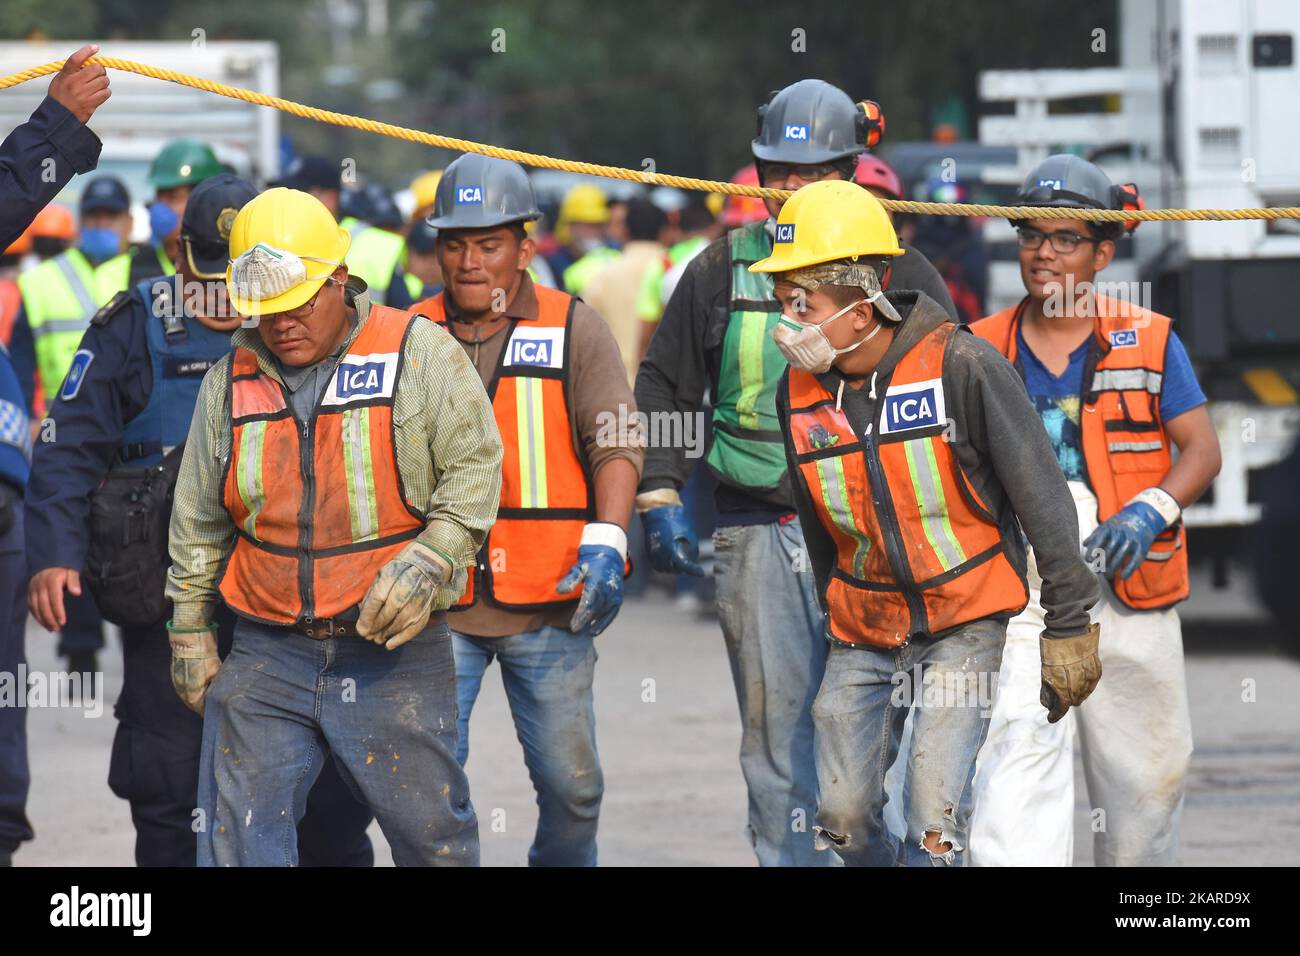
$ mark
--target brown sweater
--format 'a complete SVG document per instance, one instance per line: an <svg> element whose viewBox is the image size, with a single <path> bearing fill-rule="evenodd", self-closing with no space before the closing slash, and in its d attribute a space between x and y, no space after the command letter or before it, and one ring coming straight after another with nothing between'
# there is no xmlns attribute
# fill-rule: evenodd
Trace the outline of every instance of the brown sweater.
<svg viewBox="0 0 1300 956"><path fill-rule="evenodd" d="M605 463L619 458L631 461L640 475L644 454L633 431L635 402L616 341L607 324L597 312L579 300L574 310L570 346L570 421L573 442L594 480ZM452 612L449 623L454 631L478 637L499 637L529 632L545 626L567 627L577 604L569 602L546 611L511 611L498 606L485 596L470 608ZM485 339L475 344L472 326L449 321L448 328L459 339L476 368L485 387L489 386L513 322L505 323ZM531 278L525 273L520 287L506 308L505 315L512 320L535 320L538 315L538 301ZM615 443L608 442L609 422L619 422L619 440ZM449 319L457 313L449 295L446 300ZM598 443L602 423L606 440ZM620 405L627 410L619 416Z"/></svg>

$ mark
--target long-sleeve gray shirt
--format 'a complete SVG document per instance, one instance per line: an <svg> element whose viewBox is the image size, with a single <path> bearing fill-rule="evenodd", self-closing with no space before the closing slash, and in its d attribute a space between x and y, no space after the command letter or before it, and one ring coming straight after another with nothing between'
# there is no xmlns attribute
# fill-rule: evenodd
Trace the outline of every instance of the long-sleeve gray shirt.
<svg viewBox="0 0 1300 956"><path fill-rule="evenodd" d="M945 354L942 376L945 412L952 423L950 443L959 464L970 483L997 518L1014 566L1023 576L1026 565L1024 538L1032 545L1042 584L1041 592L1048 636L1080 634L1089 624L1088 611L1101 595L1097 579L1081 558L1076 509L1046 433L1013 366L988 343L961 326L954 335ZM904 320L875 372L875 400L870 387L854 388L845 383L841 406L855 432L864 434L877 417L879 398L884 395L898 361L922 338L950 318L933 300L918 292L890 292L888 297ZM796 481L796 501L819 594L824 594L835 556L834 542L820 524L807 494ZM792 473L798 470L789 436L789 391L787 374L778 392L777 408ZM835 368L817 378L834 395L844 379Z"/></svg>

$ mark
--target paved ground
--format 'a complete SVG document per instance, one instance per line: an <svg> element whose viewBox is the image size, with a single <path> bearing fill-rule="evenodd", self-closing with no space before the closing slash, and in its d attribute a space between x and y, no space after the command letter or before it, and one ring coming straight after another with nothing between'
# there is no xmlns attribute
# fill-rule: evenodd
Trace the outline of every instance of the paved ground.
<svg viewBox="0 0 1300 956"><path fill-rule="evenodd" d="M678 611L664 600L630 602L617 624L601 638L596 690L599 742L608 785L601 825L601 859L606 865L751 865L753 861L743 834L745 793L737 762L739 727L729 671L717 623ZM1186 811L1183 862L1210 865L1297 864L1300 852L1300 660L1243 646L1235 629L1197 629L1188 663L1196 746ZM97 719L71 709L34 709L29 713L33 779L30 813L39 837L16 856L17 864L131 865L133 837L127 805L109 792L105 781L114 722L107 706ZM481 825L484 865L522 865L535 823L535 805L496 670L491 670L474 713L469 771ZM32 624L27 636L32 671L49 671L55 664L52 638ZM1081 777L1076 862L1092 862ZM115 699L121 676L119 654L104 654L107 700ZM1256 702L1243 703L1243 681L1254 681ZM391 862L385 843L375 827L381 862Z"/></svg>

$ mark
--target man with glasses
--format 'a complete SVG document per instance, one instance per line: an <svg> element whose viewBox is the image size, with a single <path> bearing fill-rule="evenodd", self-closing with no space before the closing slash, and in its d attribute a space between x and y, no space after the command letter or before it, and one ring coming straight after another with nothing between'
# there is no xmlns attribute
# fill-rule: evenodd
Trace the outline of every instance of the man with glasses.
<svg viewBox="0 0 1300 956"><path fill-rule="evenodd" d="M477 865L478 826L457 752L454 663L446 610L465 587L465 572L497 515L502 449L491 408L473 366L453 339L422 316L370 304L363 281L350 280L344 261L351 238L320 201L303 192L275 187L243 206L230 231L227 285L234 308L256 322L232 335L233 350L203 378L174 500L168 594L176 604L170 632L175 690L192 709L205 714L199 783L200 865L294 865L299 861L294 826L302 818L308 792L331 754L345 780L377 817L398 865ZM220 597L237 615L232 652L223 663L217 656L211 610Z"/></svg>
<svg viewBox="0 0 1300 956"><path fill-rule="evenodd" d="M1192 744L1179 619L1174 605L1188 596L1186 537L1180 513L1206 490L1220 468L1220 447L1191 364L1170 319L1128 301L1099 293L1095 278L1110 264L1127 224L1032 218L1016 223L1025 298L1015 306L976 322L971 328L1013 361L1037 409L1076 504L1085 557L1105 583L1092 617L1101 623L1101 657L1106 677L1076 715L1049 725L1038 706L1036 639L1044 624L1040 575L1030 553L1031 604L1010 622L988 737L979 755L970 846L973 862L980 865L1069 865L1072 860L1074 792L1071 724L1077 722L1093 819L1095 861L1100 865L1168 865L1175 862L1186 773ZM1094 209L1140 209L1136 186L1114 186L1100 168L1076 156L1056 154L1033 169L1015 200L1016 205Z"/></svg>
<svg viewBox="0 0 1300 956"><path fill-rule="evenodd" d="M751 842L761 865L829 865L833 855L814 851L812 829L817 794L810 707L822 677L827 648L824 624L795 508L775 406L775 392L786 362L771 335L781 313L770 274L748 272L750 265L771 255L781 201L764 200L770 219L736 228L692 259L667 305L636 378L636 402L643 413L678 418L700 414L707 389L712 403L713 442L706 461L717 479L718 530L714 535L718 609L742 718L741 764L749 792L748 828ZM758 112L758 135L751 145L762 186L791 190L826 179L853 180L857 156L878 139L884 123L876 103L854 103L844 92L821 80L805 79L774 94ZM663 573L702 575L697 538L678 494L695 465L682 447L648 447L637 499L653 568ZM906 246L887 280L889 289L915 289L935 299L954 320L955 312L942 277L920 254Z"/></svg>

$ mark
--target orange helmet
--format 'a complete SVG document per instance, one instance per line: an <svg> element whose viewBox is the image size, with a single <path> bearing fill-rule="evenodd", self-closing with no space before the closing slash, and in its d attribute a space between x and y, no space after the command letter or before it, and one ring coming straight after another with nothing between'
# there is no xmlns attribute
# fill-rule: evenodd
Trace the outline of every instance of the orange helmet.
<svg viewBox="0 0 1300 956"><path fill-rule="evenodd" d="M76 238L76 228L73 215L67 207L52 202L42 209L37 215L28 230L33 238L41 237L56 238L71 241Z"/></svg>
<svg viewBox="0 0 1300 956"><path fill-rule="evenodd" d="M765 220L769 215L762 199L748 196L727 195L721 221L727 228L731 228ZM760 185L756 166L749 164L737 171L730 181L734 184L756 186Z"/></svg>

